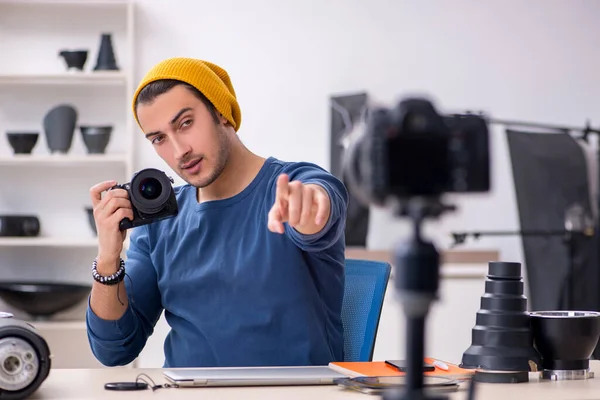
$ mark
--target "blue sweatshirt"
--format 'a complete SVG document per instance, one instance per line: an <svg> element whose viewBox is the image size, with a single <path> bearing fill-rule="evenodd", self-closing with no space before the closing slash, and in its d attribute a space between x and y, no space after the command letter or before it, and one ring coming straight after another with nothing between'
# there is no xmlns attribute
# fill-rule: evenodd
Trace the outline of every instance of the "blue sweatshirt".
<svg viewBox="0 0 600 400"><path fill-rule="evenodd" d="M185 185L174 188L180 211L177 217L132 229L126 261L126 270L131 279L124 279L130 306L118 321L101 320L88 306L86 315L87 333L93 354L103 364L109 366L126 365L138 357L163 310L171 329L164 343L165 368L184 367L322 365L343 359L343 336L341 309L344 287L345 224L348 196L346 189L338 179L314 164L302 162L291 163L269 158L253 181L239 194L227 199L197 203L195 186ZM330 217L324 229L315 235L304 235L285 224L285 234L272 233L267 227L268 213L274 202L277 176L287 173L291 181L320 184L332 199Z"/></svg>

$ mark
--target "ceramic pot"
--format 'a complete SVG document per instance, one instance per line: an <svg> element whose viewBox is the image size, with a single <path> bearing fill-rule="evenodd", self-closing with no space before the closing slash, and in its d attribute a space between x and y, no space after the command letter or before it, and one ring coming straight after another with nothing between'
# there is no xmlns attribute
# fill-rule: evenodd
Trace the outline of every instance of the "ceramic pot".
<svg viewBox="0 0 600 400"><path fill-rule="evenodd" d="M9 143L13 149L14 154L30 154L37 143L39 135L39 132L7 132L6 134Z"/></svg>
<svg viewBox="0 0 600 400"><path fill-rule="evenodd" d="M89 154L103 154L105 151L110 139L113 128L112 126L79 126L82 136L83 140Z"/></svg>
<svg viewBox="0 0 600 400"><path fill-rule="evenodd" d="M70 150L78 117L77 110L71 105L64 104L52 108L46 115L43 120L43 125L45 133L47 145L51 153L56 154L65 154Z"/></svg>
<svg viewBox="0 0 600 400"><path fill-rule="evenodd" d="M88 50L75 50L73 51L63 50L59 52L59 56L63 58L67 67L67 71L83 71L85 65L87 60L88 54Z"/></svg>

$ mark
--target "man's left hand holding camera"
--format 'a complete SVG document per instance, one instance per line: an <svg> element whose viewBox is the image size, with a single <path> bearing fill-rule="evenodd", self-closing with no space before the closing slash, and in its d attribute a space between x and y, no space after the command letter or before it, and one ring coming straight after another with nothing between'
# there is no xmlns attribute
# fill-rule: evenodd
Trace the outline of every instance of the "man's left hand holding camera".
<svg viewBox="0 0 600 400"><path fill-rule="evenodd" d="M119 223L124 218L133 219L133 209L126 190L117 188L109 191L117 183L113 181L106 181L93 186L90 190L90 194L92 203L95 222L98 234L97 270L100 275L109 276L117 272L120 258L123 248L123 243L126 237L126 231L119 230ZM104 319L115 320L122 316L128 306L124 283L122 282L117 285L111 286L94 283L90 303L91 307L98 316ZM116 297L117 289L121 295Z"/></svg>

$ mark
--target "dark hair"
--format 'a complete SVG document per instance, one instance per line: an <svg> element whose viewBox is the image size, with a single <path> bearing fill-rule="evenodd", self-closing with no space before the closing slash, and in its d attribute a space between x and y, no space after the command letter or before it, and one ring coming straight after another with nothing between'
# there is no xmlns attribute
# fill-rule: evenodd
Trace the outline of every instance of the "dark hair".
<svg viewBox="0 0 600 400"><path fill-rule="evenodd" d="M159 96L167 92L173 88L180 85L191 91L207 108L211 114L216 124L220 123L218 112L212 103L195 87L187 83L173 79L163 79L161 80L154 81L145 86L139 93L136 99L135 105L136 111L138 106L138 105L151 103L153 101Z"/></svg>

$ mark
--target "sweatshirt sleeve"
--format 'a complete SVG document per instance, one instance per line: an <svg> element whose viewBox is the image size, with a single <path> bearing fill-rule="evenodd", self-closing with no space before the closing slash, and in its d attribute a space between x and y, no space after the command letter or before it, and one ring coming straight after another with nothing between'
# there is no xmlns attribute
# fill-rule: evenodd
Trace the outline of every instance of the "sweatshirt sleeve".
<svg viewBox="0 0 600 400"><path fill-rule="evenodd" d="M95 314L90 306L90 296L86 313L87 336L94 356L105 366L119 366L128 364L137 358L144 347L148 338L153 332L155 325L163 311L160 294L157 283L156 271L151 262L147 226L142 226L132 230L130 237L130 244L125 262L125 270L127 275L124 281L129 303L126 311L120 319L112 321L102 319Z"/></svg>
<svg viewBox="0 0 600 400"><path fill-rule="evenodd" d="M315 184L319 185L325 189L329 196L331 204L331 208L329 218L325 226L320 232L310 235L306 235L299 232L285 223L285 234L299 247L303 250L309 252L320 252L326 250L343 237L345 227L349 196L344 184L337 178L322 168L314 164L305 162L299 162L286 164L278 174L287 174L290 181L300 181L304 184ZM274 179L271 200L271 205L275 202L276 185L277 179Z"/></svg>

